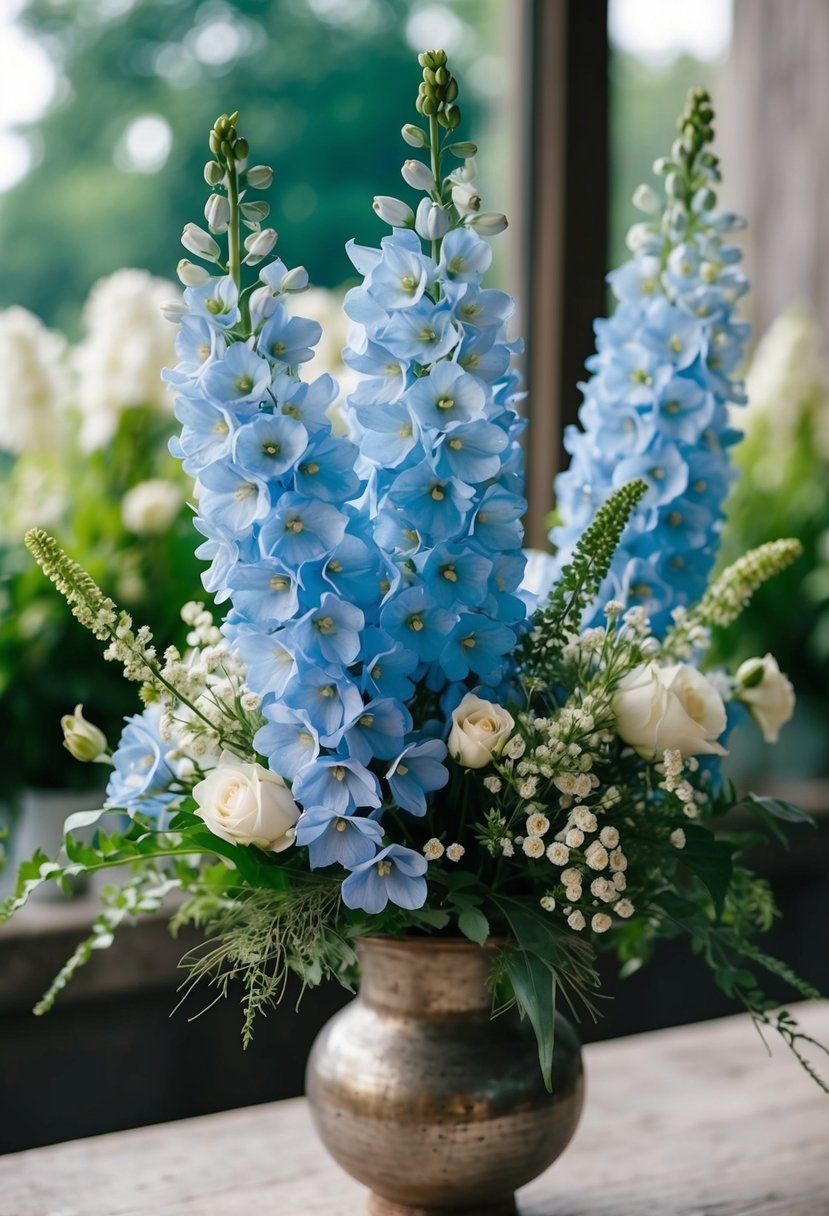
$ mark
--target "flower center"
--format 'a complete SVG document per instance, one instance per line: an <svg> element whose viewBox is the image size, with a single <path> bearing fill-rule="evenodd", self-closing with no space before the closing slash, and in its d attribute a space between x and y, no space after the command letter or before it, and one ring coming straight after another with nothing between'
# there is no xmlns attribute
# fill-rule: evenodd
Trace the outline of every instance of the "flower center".
<svg viewBox="0 0 829 1216"><path fill-rule="evenodd" d="M437 408L443 410L448 410L454 407L454 399L450 397L442 397L437 399L436 404Z"/></svg>
<svg viewBox="0 0 829 1216"><path fill-rule="evenodd" d="M416 632L421 631L424 627L424 623L422 617L417 614L413 614L408 617L406 622L409 628Z"/></svg>
<svg viewBox="0 0 829 1216"><path fill-rule="evenodd" d="M253 379L248 375L241 375L234 380L234 385L238 392L245 394L249 393L253 387Z"/></svg>
<svg viewBox="0 0 829 1216"><path fill-rule="evenodd" d="M285 525L286 531L296 534L302 533L304 525L300 517L296 516L292 516L287 520Z"/></svg>
<svg viewBox="0 0 829 1216"><path fill-rule="evenodd" d="M333 618L329 616L319 618L315 618L314 623L315 627L320 634L327 635L336 633L336 626Z"/></svg>
<svg viewBox="0 0 829 1216"><path fill-rule="evenodd" d="M257 487L252 483L248 483L246 482L237 487L234 493L235 500L239 502L243 501L257 493Z"/></svg>
<svg viewBox="0 0 829 1216"><path fill-rule="evenodd" d="M274 575L269 582L272 589L279 592L283 592L289 589L291 585L291 581L286 575Z"/></svg>
<svg viewBox="0 0 829 1216"><path fill-rule="evenodd" d="M376 863L376 869L379 876L384 878L389 876L392 871L392 866L390 862L384 859Z"/></svg>

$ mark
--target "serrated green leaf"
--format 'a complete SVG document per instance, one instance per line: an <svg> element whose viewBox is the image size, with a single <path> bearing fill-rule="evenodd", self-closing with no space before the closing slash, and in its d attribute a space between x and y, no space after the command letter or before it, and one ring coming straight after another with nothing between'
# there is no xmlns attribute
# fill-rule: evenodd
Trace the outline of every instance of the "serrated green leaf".
<svg viewBox="0 0 829 1216"><path fill-rule="evenodd" d="M458 926L462 934L474 943L483 946L486 942L490 934L490 926L487 917L476 907L469 906L462 909L458 917Z"/></svg>
<svg viewBox="0 0 829 1216"><path fill-rule="evenodd" d="M537 955L521 950L512 950L507 953L506 969L518 1006L529 1019L536 1036L541 1073L546 1089L552 1093L552 1073L555 1031L556 975Z"/></svg>

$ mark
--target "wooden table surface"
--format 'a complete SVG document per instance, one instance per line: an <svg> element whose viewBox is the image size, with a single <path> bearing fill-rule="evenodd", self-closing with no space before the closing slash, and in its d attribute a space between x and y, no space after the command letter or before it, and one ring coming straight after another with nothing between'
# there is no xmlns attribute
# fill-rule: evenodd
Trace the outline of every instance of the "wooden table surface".
<svg viewBox="0 0 829 1216"><path fill-rule="evenodd" d="M542 1177L519 1193L521 1216L829 1216L829 1100L801 1070L780 1043L769 1058L746 1016L736 1017L591 1045L585 1049L588 1089L584 1118L568 1151ZM363 1216L366 1192L329 1161L314 1135L304 1099L289 1101L42 1148L0 1158L0 1216ZM796 1010L806 1030L829 1044L829 1001Z"/></svg>

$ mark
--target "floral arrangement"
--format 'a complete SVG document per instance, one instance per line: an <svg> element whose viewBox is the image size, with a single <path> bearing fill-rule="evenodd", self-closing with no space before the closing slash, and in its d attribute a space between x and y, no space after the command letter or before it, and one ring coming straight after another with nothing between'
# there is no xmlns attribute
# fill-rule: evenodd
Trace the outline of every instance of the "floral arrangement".
<svg viewBox="0 0 829 1216"><path fill-rule="evenodd" d="M376 248L348 247L362 281L345 299L351 329L343 361L360 376L344 407L350 434L334 433L327 413L337 393L331 377L308 374L321 328L287 306L308 276L270 256L277 237L255 192L270 185L271 169L253 164L235 114L219 118L209 136L207 229L187 224L182 243L213 270L180 262L184 299L168 311L180 319L177 366L168 373L182 430L173 446L195 483L205 587L226 610L221 626L200 602L184 606L188 649L163 652L43 530L28 534L29 549L84 623L140 689L145 711L131 719L111 755L101 732L82 719L66 724L75 753L113 764L105 806L116 826L105 832L102 811L68 819L63 862L39 855L22 867L9 916L41 882L128 865L134 876L107 894L99 920L37 1008L45 1011L76 968L130 915L157 909L172 888L184 893L172 922L202 925L209 948L189 959L189 983L242 984L246 1040L257 1012L280 997L288 970L310 985L329 975L350 986L356 979L355 939L366 934L458 933L482 945L494 938L493 1005L515 1001L536 1030L542 1073L550 1084L556 1001L596 1013L596 952L614 945L628 966L647 959L657 938L688 934L724 990L746 1006L759 1026L774 1026L809 1070L800 1028L764 995L756 972L769 971L808 997L817 994L753 940L776 915L771 891L740 859L755 834L716 833L712 821L734 803L707 768L725 749L727 701L742 701L771 739L791 712L791 687L775 665L760 659L736 678L699 670L710 627L734 620L759 585L798 556L798 542L778 540L741 557L659 636L642 606L604 595L616 557L653 486L636 476L615 487L581 533L550 594L537 605L522 587L522 458L508 295L483 286L492 236L507 225L503 215L483 210L474 175L474 144L458 141L458 87L441 50L420 55L419 123L403 127L403 139L418 153L401 170L419 202L377 197L374 210L393 229ZM798 811L750 797L743 802L772 835ZM697 151L708 140L709 110L695 99L682 138ZM677 297L663 323L699 345L686 304ZM91 846L76 833L94 822L99 830Z"/></svg>
<svg viewBox="0 0 829 1216"><path fill-rule="evenodd" d="M6 372L0 390L4 498L0 516L0 715L7 795L23 786L88 784L92 774L75 764L64 747L58 719L66 694L54 674L59 669L79 700L113 732L131 706L131 695L115 672L102 663L93 639L78 639L60 598L33 568L21 538L31 526L50 528L112 594L166 635L177 631L179 605L198 591L200 566L193 552L187 480L165 446L175 424L170 393L160 379L161 369L174 358L174 333L158 309L171 293L170 284L129 268L95 284L83 310L84 338L73 346L27 311L14 307L0 314L0 354Z"/></svg>

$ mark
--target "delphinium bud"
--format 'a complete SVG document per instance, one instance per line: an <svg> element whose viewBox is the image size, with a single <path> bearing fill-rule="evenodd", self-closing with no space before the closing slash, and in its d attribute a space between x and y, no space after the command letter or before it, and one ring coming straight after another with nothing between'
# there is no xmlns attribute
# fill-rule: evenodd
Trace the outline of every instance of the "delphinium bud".
<svg viewBox="0 0 829 1216"><path fill-rule="evenodd" d="M181 259L177 266L177 276L184 286L191 287L198 287L204 285L211 277L209 272L206 268L198 266L186 259Z"/></svg>
<svg viewBox="0 0 829 1216"><path fill-rule="evenodd" d="M201 258L213 262L217 262L220 255L220 249L216 241L203 229L193 223L187 223L184 228L181 239L181 243L188 251Z"/></svg>
<svg viewBox="0 0 829 1216"><path fill-rule="evenodd" d="M416 148L425 148L428 144L428 138L425 132L420 128L413 124L405 124L401 131L402 138L410 146Z"/></svg>
<svg viewBox="0 0 829 1216"><path fill-rule="evenodd" d="M434 117L447 130L455 130L461 121L461 112L456 103L458 92L457 82L448 69L446 52L442 50L434 50L421 53L417 58L423 70L423 79L420 85L416 102L418 112L430 118Z"/></svg>
<svg viewBox="0 0 829 1216"><path fill-rule="evenodd" d="M250 265L254 264L264 259L271 251L277 240L277 232L273 229L261 229L250 234L245 240L244 245L246 252L245 262Z"/></svg>
<svg viewBox="0 0 829 1216"><path fill-rule="evenodd" d="M245 176L246 183L250 188L259 189L269 189L273 180L273 170L268 166L262 165L258 165L247 169Z"/></svg>
<svg viewBox="0 0 829 1216"><path fill-rule="evenodd" d="M210 231L214 233L222 233L226 231L230 217L230 207L228 199L223 195L213 193L209 197L205 206L204 213Z"/></svg>
<svg viewBox="0 0 829 1216"><path fill-rule="evenodd" d="M373 201L373 208L380 218L385 222L396 228L409 228L413 226L415 217L411 207L402 201L390 196L376 196Z"/></svg>
<svg viewBox="0 0 829 1216"><path fill-rule="evenodd" d="M435 190L436 184L434 175L427 165L420 161L409 158L401 168L401 174L405 182L413 188L430 193Z"/></svg>

